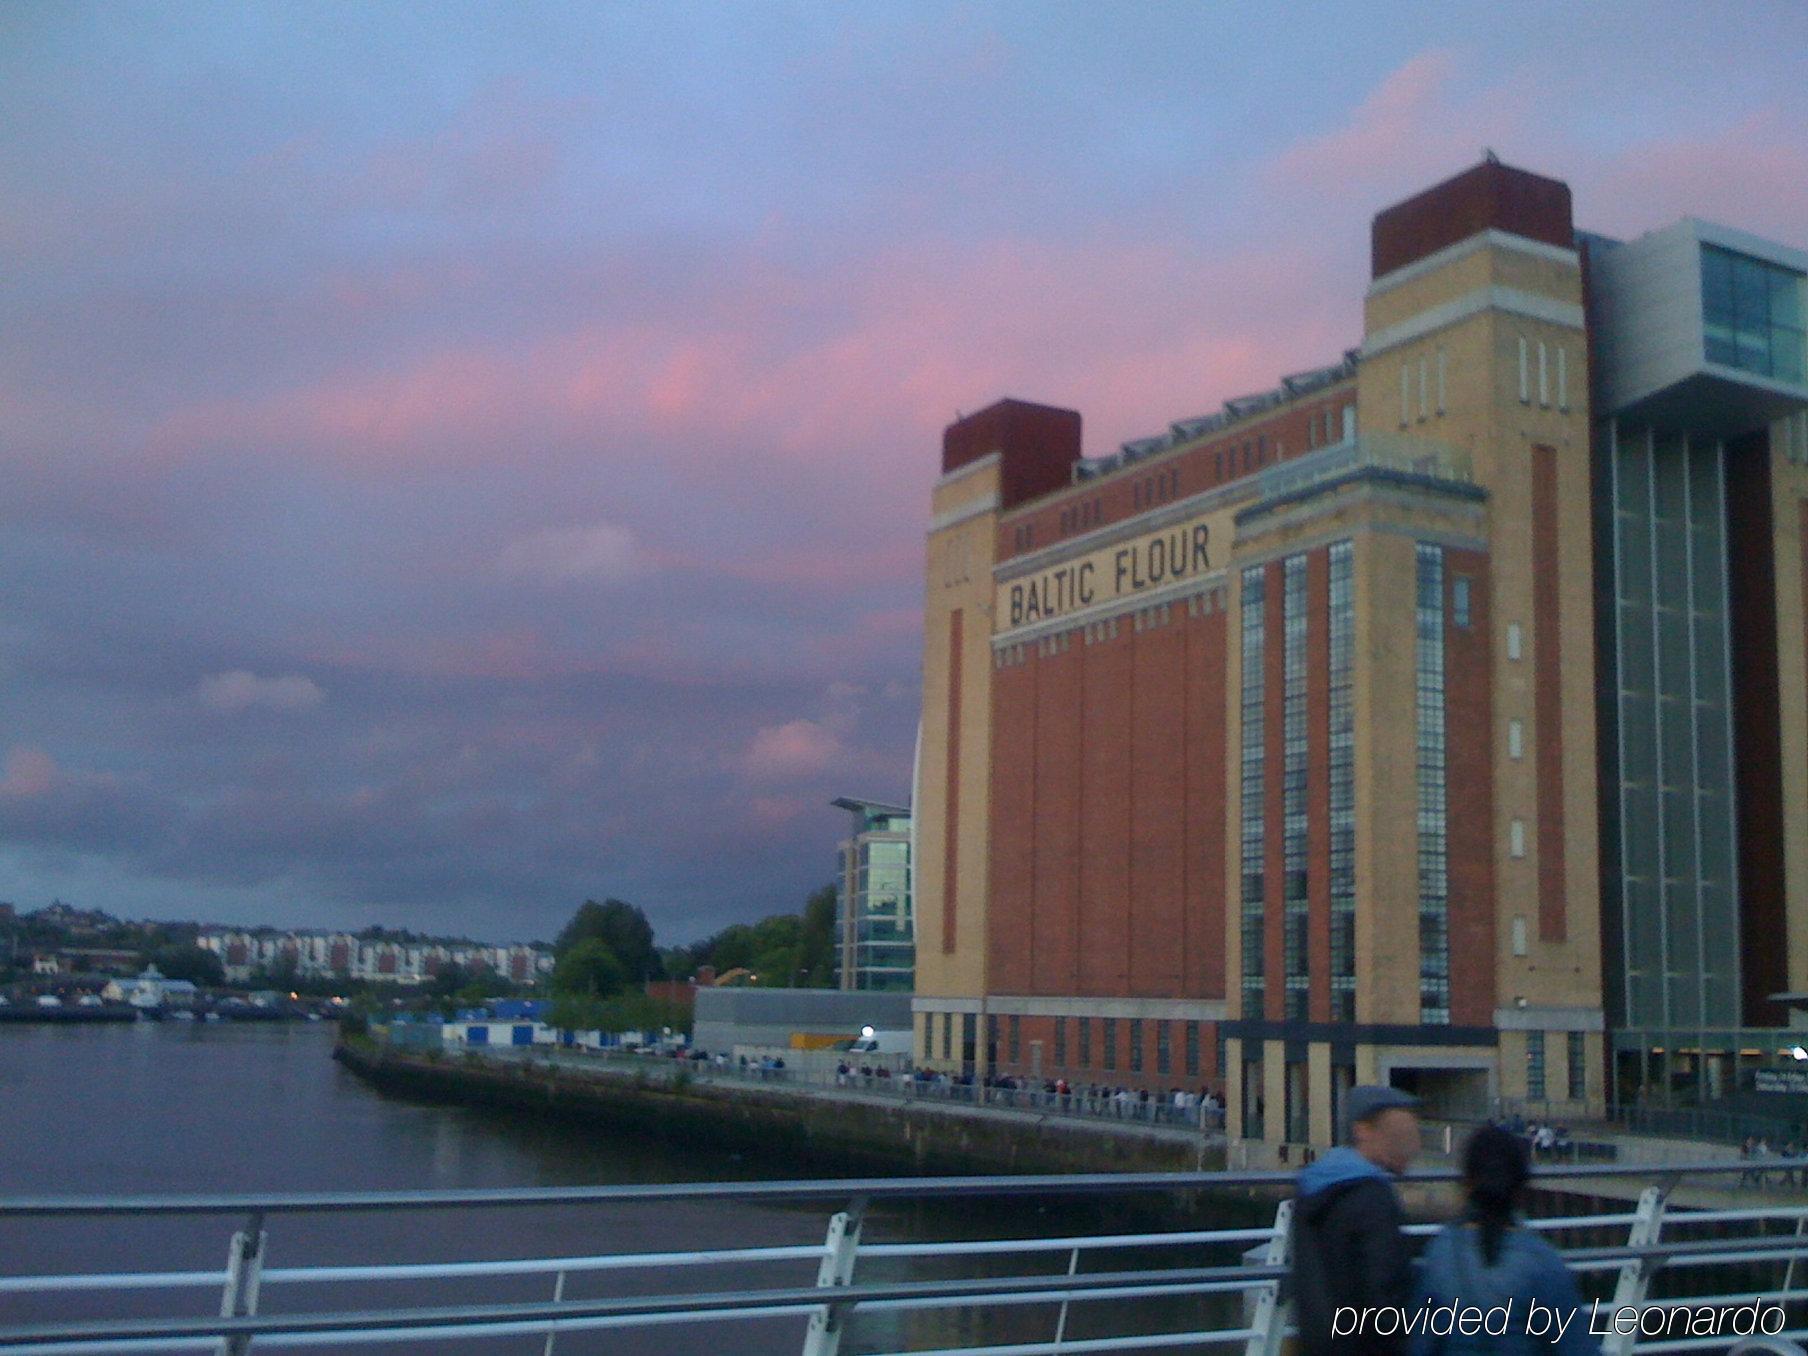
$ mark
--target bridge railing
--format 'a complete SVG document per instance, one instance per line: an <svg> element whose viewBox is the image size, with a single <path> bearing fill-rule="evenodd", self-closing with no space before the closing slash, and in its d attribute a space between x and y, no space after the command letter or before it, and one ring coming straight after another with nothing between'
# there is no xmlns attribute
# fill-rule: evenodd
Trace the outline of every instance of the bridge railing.
<svg viewBox="0 0 1808 1356"><path fill-rule="evenodd" d="M744 1351L744 1343L719 1335L729 1325L782 1325L765 1340L800 1343L804 1356L838 1356L849 1332L868 1320L926 1310L1024 1317L1003 1341L903 1348L930 1356L1056 1356L1081 1352L1242 1347L1247 1356L1274 1356L1288 1327L1276 1286L1288 1267L1290 1200L1260 1227L1018 1237L886 1240L863 1237L874 1204L1044 1197L1110 1198L1286 1188L1286 1173L1246 1172L827 1180L508 1190L0 1200L0 1220L121 1222L194 1217L237 1221L224 1268L0 1275L0 1353L207 1351L223 1356L324 1346L339 1349L411 1342L439 1351L458 1344L534 1339L540 1356L559 1356L558 1342L592 1332L640 1331L669 1351L673 1325L708 1325L707 1350ZM1808 1337L1808 1203L1710 1211L1667 1208L1670 1188L1685 1175L1708 1178L1747 1170L1736 1163L1687 1165L1646 1188L1633 1210L1535 1219L1530 1226L1563 1241L1565 1261L1614 1312L1641 1314L1635 1329L1607 1333L1610 1354L1725 1348L1731 1340L1672 1322L1675 1315L1762 1309L1768 1335ZM273 1266L270 1238L278 1223L327 1215L355 1227L362 1216L418 1212L432 1217L526 1207L579 1211L688 1202L835 1206L820 1243L576 1255ZM507 1278L551 1287L547 1299L503 1301L482 1296L331 1308L343 1288L426 1281L463 1284ZM83 1297L97 1293L155 1295L160 1313L126 1318L82 1316ZM1649 1168L1601 1167L1540 1171L1541 1185L1584 1191L1606 1179L1650 1178ZM573 1281L629 1273L668 1288L653 1292L576 1296ZM1116 1316L1116 1330L1089 1320L1083 1337L1074 1330L1080 1311ZM963 1271L953 1275L898 1275L890 1263ZM16 1322L28 1298L57 1317ZM678 1273L700 1276L708 1290L671 1289ZM1449 1182L1453 1173L1409 1174L1409 1182ZM880 1338L895 1337L896 1322L873 1325ZM1150 1301L1164 1301L1161 1323L1150 1322ZM861 1332L860 1350L873 1351L872 1332ZM1597 1241L1623 1229L1625 1241Z"/></svg>

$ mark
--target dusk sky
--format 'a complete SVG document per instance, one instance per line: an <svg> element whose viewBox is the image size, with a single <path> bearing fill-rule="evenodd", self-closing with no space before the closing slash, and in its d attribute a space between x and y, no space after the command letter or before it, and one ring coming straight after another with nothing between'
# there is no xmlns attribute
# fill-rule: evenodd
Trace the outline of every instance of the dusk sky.
<svg viewBox="0 0 1808 1356"><path fill-rule="evenodd" d="M1581 226L1626 236L1693 214L1808 245L1808 5L1778 4L714 4L9 4L0 5L0 898L33 910L55 897L124 915L326 927L380 923L501 940L549 937L586 895L639 903L667 943L796 906L831 874L840 795L906 796L918 703L922 546L943 425L1006 394L1081 409L1089 455L1338 356L1358 340L1370 216L1483 153L1570 181Z"/></svg>

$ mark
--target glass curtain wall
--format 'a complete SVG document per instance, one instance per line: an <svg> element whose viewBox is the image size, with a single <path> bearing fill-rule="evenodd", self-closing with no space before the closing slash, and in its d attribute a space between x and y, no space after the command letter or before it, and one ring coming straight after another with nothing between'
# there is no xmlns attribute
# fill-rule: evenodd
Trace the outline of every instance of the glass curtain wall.
<svg viewBox="0 0 1808 1356"><path fill-rule="evenodd" d="M1606 428L1614 514L1613 577L1618 775L1615 781L1620 859L1617 900L1603 901L1617 912L1618 956L1609 958L1616 1025L1685 1031L1734 1026L1740 1021L1735 811L1731 758L1733 731L1726 573L1724 448L1715 441L1614 422Z"/></svg>

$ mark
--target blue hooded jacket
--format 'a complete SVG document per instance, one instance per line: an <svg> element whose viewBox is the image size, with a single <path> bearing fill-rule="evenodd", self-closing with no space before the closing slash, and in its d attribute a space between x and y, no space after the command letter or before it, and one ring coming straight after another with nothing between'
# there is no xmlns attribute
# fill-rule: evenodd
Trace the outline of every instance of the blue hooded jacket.
<svg viewBox="0 0 1808 1356"><path fill-rule="evenodd" d="M1338 1146L1327 1150L1311 1163L1302 1168L1297 1179L1297 1196L1303 1200L1320 1193L1331 1187L1366 1177L1379 1177L1385 1182L1392 1182L1385 1170L1364 1157L1353 1148L1346 1146Z"/></svg>
<svg viewBox="0 0 1808 1356"><path fill-rule="evenodd" d="M1328 1151L1299 1173L1293 1220L1293 1265L1287 1289L1305 1356L1398 1356L1407 1344L1397 1330L1387 1335L1366 1330L1333 1335L1340 1312L1406 1306L1412 1291L1411 1248L1400 1229L1405 1222L1391 1175L1350 1147L1340 1146Z"/></svg>
<svg viewBox="0 0 1808 1356"><path fill-rule="evenodd" d="M1448 1336L1416 1335L1411 1356L1467 1356L1471 1353L1532 1353L1554 1348L1567 1356L1598 1356L1600 1341L1588 1331L1588 1318L1574 1280L1556 1250L1535 1232L1517 1227L1506 1230L1493 1266L1483 1261L1480 1227L1467 1221L1446 1226L1426 1249L1418 1301L1420 1305L1474 1307L1485 1311L1511 1302L1511 1320L1502 1336L1452 1334ZM1534 1301L1568 1321L1560 1340L1552 1334L1533 1336L1526 1333L1526 1314Z"/></svg>

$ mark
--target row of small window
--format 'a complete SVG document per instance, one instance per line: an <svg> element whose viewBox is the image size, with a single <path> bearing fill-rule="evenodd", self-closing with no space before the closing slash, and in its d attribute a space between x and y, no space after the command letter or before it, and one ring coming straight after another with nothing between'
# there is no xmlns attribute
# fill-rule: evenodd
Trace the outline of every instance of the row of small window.
<svg viewBox="0 0 1808 1356"><path fill-rule="evenodd" d="M1000 669L1020 665L1028 661L1032 647L1037 658L1052 657L1070 651L1073 636L1079 634L1086 645L1117 639L1120 618L1114 617L1033 641L999 647L995 652L995 667ZM1128 615L1136 633L1172 624L1174 603L1163 603L1136 610ZM1189 596L1186 601L1187 617L1200 618L1225 610L1227 592L1219 587Z"/></svg>
<svg viewBox="0 0 1808 1356"><path fill-rule="evenodd" d="M1145 1069L1147 1025L1153 1025L1155 1073L1166 1075L1174 1072L1171 1020L1124 1019L1127 1039L1127 1061L1129 1072L1140 1073ZM1053 1063L1056 1069L1094 1067L1093 1018L1076 1017L1077 1060L1069 1066L1069 1017L1053 1017ZM1003 1036L1003 1061L1011 1067L1023 1064L1024 1048L1021 1016L1011 1013L1001 1023L998 1015L987 1016L987 1041L995 1060ZM1194 1021L1181 1022L1183 1070L1187 1076L1197 1076L1201 1070L1200 1022ZM1114 1072L1119 1066L1118 1018L1099 1017L1101 1069ZM942 1028L943 1058L952 1058L952 1014L944 1014Z"/></svg>
<svg viewBox="0 0 1808 1356"><path fill-rule="evenodd" d="M1172 467L1157 474L1144 477L1133 483L1133 510L1137 511L1160 504L1169 502L1179 495L1180 478L1179 467Z"/></svg>
<svg viewBox="0 0 1808 1356"><path fill-rule="evenodd" d="M1550 345L1541 340L1536 342L1536 384L1537 404L1544 409L1552 405L1554 367L1555 402L1559 411L1566 412L1570 409L1567 352L1564 345ZM1531 404L1533 391L1532 343L1522 335L1518 340L1518 398L1522 404ZM1554 347L1554 363L1550 353Z"/></svg>
<svg viewBox="0 0 1808 1356"><path fill-rule="evenodd" d="M1102 500L1096 496L1085 501L1072 505L1062 510L1059 516L1059 532L1064 536L1089 529L1102 523Z"/></svg>
<svg viewBox="0 0 1808 1356"><path fill-rule="evenodd" d="M1549 1099L1546 1066L1546 1034L1542 1031L1527 1032L1527 1100L1536 1102ZM1571 1031L1566 1034L1568 1100L1584 1100L1586 1096L1586 1049L1584 1033Z"/></svg>
<svg viewBox="0 0 1808 1356"><path fill-rule="evenodd" d="M1328 407L1312 413L1307 426L1307 450L1331 445L1354 436L1356 406L1346 405L1339 410Z"/></svg>

